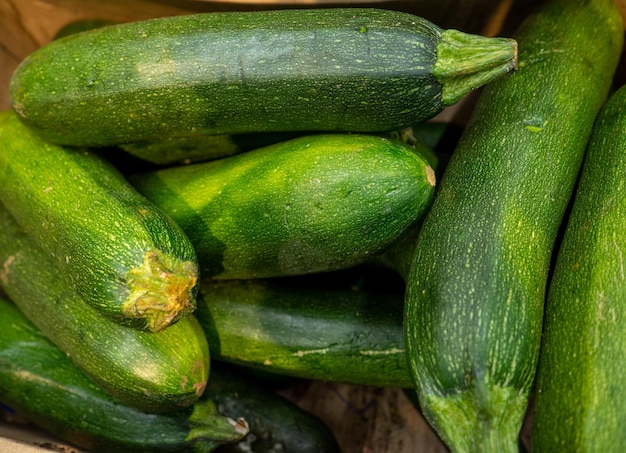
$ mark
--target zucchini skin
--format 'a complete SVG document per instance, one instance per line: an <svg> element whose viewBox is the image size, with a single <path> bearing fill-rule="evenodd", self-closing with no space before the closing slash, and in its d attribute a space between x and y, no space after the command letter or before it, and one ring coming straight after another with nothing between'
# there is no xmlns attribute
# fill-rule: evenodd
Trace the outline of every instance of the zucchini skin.
<svg viewBox="0 0 626 453"><path fill-rule="evenodd" d="M514 36L520 47L519 71L486 87L439 184L439 191L421 229L407 283L405 326L410 367L424 414L452 451L518 451L518 435L526 409L538 359L545 294L553 247L579 171L595 117L606 98L622 47L623 33L619 11L612 0L551 0L526 19Z"/></svg>
<svg viewBox="0 0 626 453"><path fill-rule="evenodd" d="M193 246L178 225L138 193L108 161L91 151L66 148L46 142L25 127L10 110L0 113L0 200L28 233L46 253L54 257L58 269L73 285L86 302L116 322L142 330L161 331L194 309L198 272L197 258Z"/></svg>
<svg viewBox="0 0 626 453"><path fill-rule="evenodd" d="M414 149L399 142L375 136L352 134L318 134L298 138L211 162L168 168L130 176L129 180L137 190L180 225L195 247L203 278L237 279L296 275L347 268L368 260L384 249L422 216L433 198L435 179L433 170Z"/></svg>
<svg viewBox="0 0 626 453"><path fill-rule="evenodd" d="M205 395L216 403L220 413L232 417L243 417L250 425L250 433L241 441L220 446L216 449L216 453L273 453L277 452L296 453L340 453L339 445L331 430L316 416L302 409L294 403L257 381L246 376L235 368L230 367L223 363L217 363L211 374Z"/></svg>
<svg viewBox="0 0 626 453"><path fill-rule="evenodd" d="M192 451L199 447L211 447L227 441L234 442L240 440L247 432L244 421L237 424L220 415L198 417L193 407L166 414L147 413L119 403L101 389L76 366L67 355L52 343L7 299L0 296L0 400L21 415L65 440L93 452L141 452ZM198 412L214 403L204 398L196 404ZM207 430L201 435L197 435L199 430ZM214 428L216 431L212 438L210 434Z"/></svg>
<svg viewBox="0 0 626 453"><path fill-rule="evenodd" d="M598 117L586 155L583 169L550 284L545 314L544 331L538 368L532 437L533 451L620 452L626 448L626 434L623 428L626 421L626 409L620 396L623 389L626 334L624 311L626 299L626 286L624 282L622 251L626 246L624 227L626 223L625 183L626 153L626 88L621 87L609 100Z"/></svg>
<svg viewBox="0 0 626 453"><path fill-rule="evenodd" d="M193 316L187 316L161 333L142 332L110 321L83 301L57 270L54 261L26 235L7 210L2 207L0 213L0 261L4 264L0 275L0 287L25 315L35 325L105 391L124 404L151 412L163 412L189 406L196 402L206 386L210 366L208 345L202 328Z"/></svg>
<svg viewBox="0 0 626 453"><path fill-rule="evenodd" d="M469 91L508 72L516 66L516 46L512 40L469 35L453 30L445 31L422 18L407 13L371 8L324 8L268 11L206 13L155 19L104 27L59 39L34 52L16 69L10 84L11 104L22 120L48 141L69 145L105 146L142 141L156 141L175 136L305 130L369 132L391 130L431 118Z"/></svg>
<svg viewBox="0 0 626 453"><path fill-rule="evenodd" d="M378 387L414 387L406 360L402 323L403 294L388 294L362 290L358 291L324 285L314 286L285 278L281 279L221 281L209 280L201 282L196 315L207 335L212 358L281 375Z"/></svg>

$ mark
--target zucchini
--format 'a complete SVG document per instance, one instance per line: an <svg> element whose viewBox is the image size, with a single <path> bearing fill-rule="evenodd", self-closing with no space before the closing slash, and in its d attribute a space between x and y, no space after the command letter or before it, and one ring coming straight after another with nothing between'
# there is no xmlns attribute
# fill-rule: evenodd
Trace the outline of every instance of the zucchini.
<svg viewBox="0 0 626 453"><path fill-rule="evenodd" d="M131 155L144 161L160 166L169 166L186 164L219 159L290 139L304 134L300 132L294 133L289 132L275 133L265 133L222 135L213 135L186 137L172 137L154 142L141 142L125 144L120 144L119 148Z"/></svg>
<svg viewBox="0 0 626 453"><path fill-rule="evenodd" d="M319 279L307 282L289 277L281 279L223 281L206 279L201 282L196 315L206 333L213 359L286 376L380 387L413 387L406 360L402 324L403 292L387 293L330 286Z"/></svg>
<svg viewBox="0 0 626 453"><path fill-rule="evenodd" d="M205 335L196 319L189 315L161 333L143 332L120 325L104 317L96 310L84 302L57 270L53 259L44 252L28 237L5 208L0 208L0 260L2 267L0 274L0 286L31 322L35 325L105 391L124 404L151 412L170 411L194 404L205 389L209 371L209 351Z"/></svg>
<svg viewBox="0 0 626 453"><path fill-rule="evenodd" d="M553 248L579 171L595 117L606 98L622 50L623 31L620 13L613 0L549 0L525 20L514 36L520 47L519 71L486 86L444 174L432 208L423 221L408 277L404 321L409 364L425 416L452 451L518 451L518 435L524 418L538 358L545 293Z"/></svg>
<svg viewBox="0 0 626 453"><path fill-rule="evenodd" d="M414 149L399 142L376 136L352 134L319 134L297 138L215 161L162 169L130 176L129 180L135 188L180 225L195 247L202 277L228 279L273 277L342 269L364 262L383 250L422 216L433 198L435 179L433 170Z"/></svg>
<svg viewBox="0 0 626 453"><path fill-rule="evenodd" d="M543 338L538 370L532 435L533 451L542 452L569 451L586 452L621 452L626 448L626 409L620 396L626 376L623 365L626 358L626 321L624 317L626 297L622 253L626 248L626 204L624 194L626 187L626 87L621 87L609 100L599 116L586 154L585 162L551 280L546 307Z"/></svg>
<svg viewBox="0 0 626 453"><path fill-rule="evenodd" d="M362 132L395 130L430 118L474 89L515 69L517 46L512 39L484 37L441 28L423 18L406 13L372 8L315 8L244 12L214 12L153 19L98 28L51 42L28 56L13 73L9 89L12 107L26 124L50 142L79 146L105 146L144 141L159 141L170 137L280 131L345 131Z"/></svg>
<svg viewBox="0 0 626 453"><path fill-rule="evenodd" d="M211 374L205 395L216 403L220 413L230 417L241 416L249 423L250 431L246 437L239 442L222 445L215 451L221 453L275 453L279 452L294 453L340 453L340 448L331 430L316 416L302 409L291 401L244 375L238 370L223 363L218 363Z"/></svg>
<svg viewBox="0 0 626 453"><path fill-rule="evenodd" d="M167 414L147 413L119 403L96 385L58 348L53 344L12 304L5 297L0 297L0 400L21 416L65 440L92 452L122 452L135 451L154 452L177 451L211 451L221 444L227 442L237 442L248 433L246 421L238 417L230 418L218 414L215 403L205 397L191 407Z"/></svg>
<svg viewBox="0 0 626 453"><path fill-rule="evenodd" d="M0 200L32 238L47 254L54 257L54 265L72 284L85 301L111 319L134 328L156 332L163 330L194 309L198 266L194 248L179 226L139 194L109 162L94 152L57 146L44 141L25 127L11 111L0 112Z"/></svg>

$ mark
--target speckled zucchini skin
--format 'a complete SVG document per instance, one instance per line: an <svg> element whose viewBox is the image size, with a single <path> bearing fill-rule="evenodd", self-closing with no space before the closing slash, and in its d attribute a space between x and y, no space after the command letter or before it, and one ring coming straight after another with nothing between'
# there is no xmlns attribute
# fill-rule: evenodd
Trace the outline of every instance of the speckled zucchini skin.
<svg viewBox="0 0 626 453"><path fill-rule="evenodd" d="M61 147L44 141L23 125L12 111L0 112L0 200L38 245L53 258L60 273L68 278L85 301L111 319L134 328L153 331L163 330L194 309L198 266L194 248L179 226L138 193L110 163L100 156L90 151Z"/></svg>
<svg viewBox="0 0 626 453"><path fill-rule="evenodd" d="M181 136L286 130L317 130L382 131L407 126L434 116L466 93L515 67L515 45L511 41L470 35L471 47L478 41L478 50L467 50L467 35L451 31L453 46L437 54L445 31L420 17L395 11L364 8L327 9L296 9L273 11L207 13L156 19L100 28L54 41L26 58L14 74L10 89L13 107L22 120L48 140L62 144L100 146ZM449 94L445 87L448 82L453 87Z"/></svg>
<svg viewBox="0 0 626 453"><path fill-rule="evenodd" d="M121 404L103 391L74 364L67 355L52 343L7 299L0 297L0 402L9 406L17 413L63 439L91 452L148 452L195 451L194 447L212 447L226 441L238 441L246 432L239 432L226 417L218 415L214 405L211 413L212 401L200 400L195 406L165 414L149 413ZM198 416L206 408L206 412Z"/></svg>
<svg viewBox="0 0 626 453"><path fill-rule="evenodd" d="M254 278L311 273L346 268L369 259L386 247L423 215L434 195L434 173L422 157L407 145L380 137L354 134L322 134L302 137L211 162L163 169L130 177L130 181L138 190L182 227L196 249L202 277L229 278Z"/></svg>
<svg viewBox="0 0 626 453"><path fill-rule="evenodd" d="M623 30L619 12L613 0L550 0L526 20L514 36L520 47L519 71L486 86L465 132L447 167L433 205L423 223L407 283L405 322L410 365L424 413L453 452L510 452L518 450L518 435L526 410L538 358L546 286L554 244L579 171L595 118L606 97L622 50Z"/></svg>
<svg viewBox="0 0 626 453"><path fill-rule="evenodd" d="M170 411L194 404L205 389L209 371L209 351L205 335L194 316L186 316L162 333L146 333L109 321L81 299L58 271L53 259L46 254L25 234L6 209L0 211L0 260L2 267L0 274L0 286L31 322L36 326L102 388L118 400L128 405L148 411Z"/></svg>
<svg viewBox="0 0 626 453"><path fill-rule="evenodd" d="M598 118L586 156L585 162L549 289L537 379L535 410L533 420L533 452L571 451L584 452L619 452L626 450L626 409L622 396L626 374L624 364L626 360L626 283L624 277L623 251L626 246L626 86L612 96Z"/></svg>
<svg viewBox="0 0 626 453"><path fill-rule="evenodd" d="M403 297L401 293L390 294L306 285L287 279L223 281L208 280L201 282L196 315L207 335L212 358L288 376L372 386L413 387L406 360L402 322Z"/></svg>

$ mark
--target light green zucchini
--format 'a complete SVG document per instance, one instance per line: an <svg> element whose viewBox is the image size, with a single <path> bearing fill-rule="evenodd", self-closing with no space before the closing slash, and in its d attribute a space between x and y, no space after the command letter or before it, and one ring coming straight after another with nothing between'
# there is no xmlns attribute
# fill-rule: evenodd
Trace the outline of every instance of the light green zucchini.
<svg viewBox="0 0 626 453"><path fill-rule="evenodd" d="M384 249L419 219L429 206L434 194L435 177L432 169L416 150L399 142L376 136L353 134L318 134L298 138L211 162L169 168L128 177L135 188L180 225L196 249L202 276L208 278L256 278L303 274L346 268L368 260Z"/></svg>
<svg viewBox="0 0 626 453"><path fill-rule="evenodd" d="M62 147L44 141L23 125L12 111L0 112L0 200L34 241L51 257L59 273L69 280L85 301L112 320L141 330L162 331L194 309L198 267L194 247L177 224L138 193L114 167L111 163L92 151Z"/></svg>
<svg viewBox="0 0 626 453"><path fill-rule="evenodd" d="M187 316L163 332L156 333L142 332L108 320L84 301L58 271L54 261L27 236L5 208L0 206L0 264L0 287L34 325L38 328L104 390L124 404L147 411L162 412L188 407L196 402L205 389L210 367L208 346L205 335L194 316Z"/></svg>

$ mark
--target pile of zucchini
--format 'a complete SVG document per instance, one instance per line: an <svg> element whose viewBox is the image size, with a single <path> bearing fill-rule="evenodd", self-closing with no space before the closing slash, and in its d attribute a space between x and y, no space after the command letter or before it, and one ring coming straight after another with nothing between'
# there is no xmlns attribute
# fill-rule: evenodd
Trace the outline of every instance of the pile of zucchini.
<svg viewBox="0 0 626 453"><path fill-rule="evenodd" d="M340 446L324 422L279 396L267 382L278 377L405 389L446 446L453 452L519 452L522 423L533 414L533 451L622 451L626 445L626 406L619 399L626 348L626 324L620 300L626 297L622 250L626 248L623 155L626 150L626 92L613 84L624 38L621 16L613 0L544 0L509 39L444 30L416 15L375 8L329 8L193 14L121 24L94 22L87 29L65 34L29 55L14 72L10 85L11 109L0 113L0 388L0 403L87 451L340 452ZM452 132L428 121L478 88L482 89L472 117L451 149L441 150Z"/></svg>

